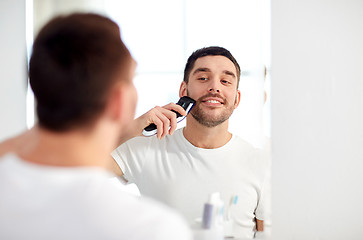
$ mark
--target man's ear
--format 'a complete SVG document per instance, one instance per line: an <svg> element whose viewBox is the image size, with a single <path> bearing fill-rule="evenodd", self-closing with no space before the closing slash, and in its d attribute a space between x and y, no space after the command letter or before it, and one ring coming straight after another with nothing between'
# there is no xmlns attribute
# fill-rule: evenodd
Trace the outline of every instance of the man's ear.
<svg viewBox="0 0 363 240"><path fill-rule="evenodd" d="M184 81L183 80L180 86L179 92L179 96L180 98L184 96L187 96L187 83Z"/></svg>
<svg viewBox="0 0 363 240"><path fill-rule="evenodd" d="M124 103L123 99L124 95L123 93L124 89L122 85L123 84L116 84L116 85L111 91L111 93L109 97L106 109L107 116L109 116L112 120L116 121L120 121L122 119L124 108L123 103Z"/></svg>
<svg viewBox="0 0 363 240"><path fill-rule="evenodd" d="M238 107L241 99L241 94L240 90L237 90L235 102L234 104L236 109Z"/></svg>

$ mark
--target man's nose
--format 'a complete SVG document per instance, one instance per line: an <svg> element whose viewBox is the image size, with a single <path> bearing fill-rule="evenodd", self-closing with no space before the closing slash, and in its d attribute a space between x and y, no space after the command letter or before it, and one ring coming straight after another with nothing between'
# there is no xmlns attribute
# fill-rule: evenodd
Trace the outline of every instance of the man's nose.
<svg viewBox="0 0 363 240"><path fill-rule="evenodd" d="M219 93L221 91L218 89L211 88L210 87L209 92L215 92Z"/></svg>
<svg viewBox="0 0 363 240"><path fill-rule="evenodd" d="M218 83L215 79L215 81L212 81L209 87L209 92L213 92L220 93L220 89L219 88Z"/></svg>

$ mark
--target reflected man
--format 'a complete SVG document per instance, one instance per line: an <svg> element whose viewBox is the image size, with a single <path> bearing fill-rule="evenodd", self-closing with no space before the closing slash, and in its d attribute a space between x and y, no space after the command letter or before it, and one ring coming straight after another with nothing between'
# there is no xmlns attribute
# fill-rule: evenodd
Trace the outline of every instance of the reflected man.
<svg viewBox="0 0 363 240"><path fill-rule="evenodd" d="M233 236L241 238L253 238L256 231L262 231L264 227L269 221L269 161L262 150L257 149L237 136L228 131L228 124L230 116L240 103L241 94L238 88L240 77L240 68L236 60L229 51L221 47L208 47L197 50L189 57L184 72L184 78L181 84L179 92L180 97L188 96L196 100L196 104L187 117L185 128L176 130L176 114L170 110L177 111L183 115L187 114L180 106L171 103L163 107L156 107L134 120L133 125L125 140L130 138L111 153L115 161L114 171L121 175L130 183L134 183L139 187L141 194L153 197L177 209L185 216L189 223L193 224L194 220L202 215L203 205L208 199L210 193L219 192L225 204L229 206L232 196L238 196L238 202L231 208L227 207L225 217L233 222ZM141 137L142 129L152 123L157 126L157 135L152 137Z"/></svg>

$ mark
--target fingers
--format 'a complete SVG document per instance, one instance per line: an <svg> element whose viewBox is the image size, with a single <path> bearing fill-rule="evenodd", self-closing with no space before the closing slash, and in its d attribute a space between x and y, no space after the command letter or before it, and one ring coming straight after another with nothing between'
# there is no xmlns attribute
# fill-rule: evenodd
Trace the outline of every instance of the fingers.
<svg viewBox="0 0 363 240"><path fill-rule="evenodd" d="M183 107L174 103L170 103L170 104L164 106L164 108L169 110L173 110L179 113L183 116L186 116L187 114ZM172 135L176 129L177 127L177 118L175 113L173 111L173 117L169 119L170 121L170 125L169 134Z"/></svg>
<svg viewBox="0 0 363 240"><path fill-rule="evenodd" d="M177 127L177 121L176 114L173 112L175 116L176 117L171 118L170 121L170 127L168 131L169 135L172 135L176 129Z"/></svg>
<svg viewBox="0 0 363 240"><path fill-rule="evenodd" d="M177 104L173 103L170 103L162 107L169 110L173 110L179 112L181 115L186 116L187 114L187 113L184 109L184 108Z"/></svg>
<svg viewBox="0 0 363 240"><path fill-rule="evenodd" d="M157 137L160 139L164 138L167 134L168 134L172 135L176 129L177 127L177 117L176 113L171 110L173 110L180 113L183 117L187 114L185 110L180 106L174 103L169 104L162 107L157 106L152 109L141 117L140 116L142 122L144 122L142 125L142 129L149 125L150 124L154 123L156 125L157 129Z"/></svg>
<svg viewBox="0 0 363 240"><path fill-rule="evenodd" d="M167 134L168 134L170 125L173 120L171 119L176 118L176 114L166 109L157 106L152 110L154 115L152 120L153 122L157 127L157 137L160 139L164 138Z"/></svg>

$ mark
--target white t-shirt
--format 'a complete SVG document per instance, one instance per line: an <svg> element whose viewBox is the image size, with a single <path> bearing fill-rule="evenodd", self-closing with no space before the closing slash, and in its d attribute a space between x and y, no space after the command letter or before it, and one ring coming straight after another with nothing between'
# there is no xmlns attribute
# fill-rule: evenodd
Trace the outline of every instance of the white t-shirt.
<svg viewBox="0 0 363 240"><path fill-rule="evenodd" d="M119 239L132 240L157 239L163 240L178 239L182 240L191 239L191 234L188 226L180 216L167 207L149 199L135 197L121 191L109 182L111 174L102 169L94 167L53 167L34 164L22 160L12 154L8 154L0 159L0 239L47 239L78 239Z"/></svg>
<svg viewBox="0 0 363 240"><path fill-rule="evenodd" d="M120 146L111 154L124 172L124 177L131 183L135 183L140 190L141 194L157 199L177 209L185 216L189 223L193 224L194 220L202 216L204 203L208 200L208 196L214 192L219 192L225 204L225 214L228 215L228 206L233 195L238 195L238 202L230 209L230 216L234 220L233 235L240 238L253 238L255 231L255 225L254 218L265 221L268 225L270 218L270 210L269 206L270 196L269 184L270 162L264 151L256 148L234 135L228 143L218 149L204 149L195 147L185 139L182 129L178 129L173 135L160 140L155 137L135 137Z"/></svg>

